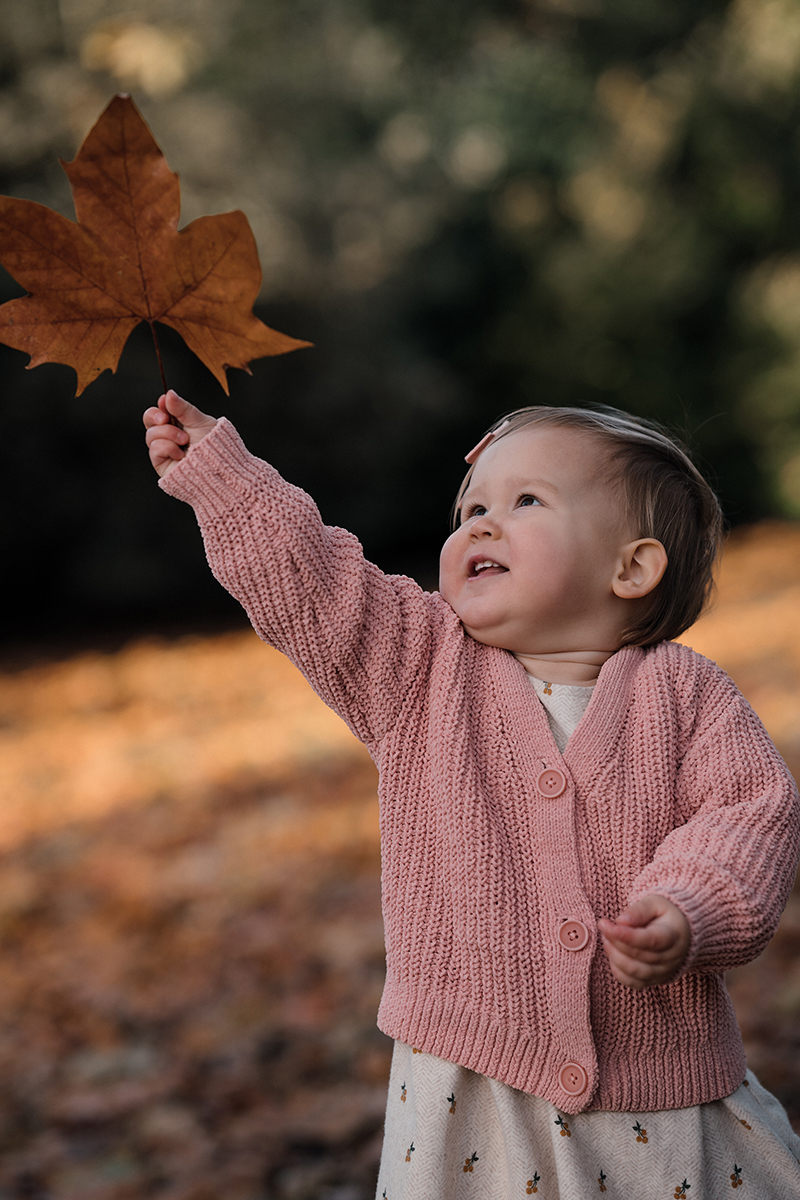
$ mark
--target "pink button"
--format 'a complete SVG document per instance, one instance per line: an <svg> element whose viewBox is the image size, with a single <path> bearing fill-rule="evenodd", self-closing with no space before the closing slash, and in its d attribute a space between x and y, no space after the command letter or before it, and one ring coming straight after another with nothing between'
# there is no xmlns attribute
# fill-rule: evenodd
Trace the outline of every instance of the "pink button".
<svg viewBox="0 0 800 1200"><path fill-rule="evenodd" d="M560 770L553 768L547 768L539 774L536 783L537 788L542 795L549 798L557 797L565 790L567 783L565 776Z"/></svg>
<svg viewBox="0 0 800 1200"><path fill-rule="evenodd" d="M562 922L557 935L560 943L567 951L578 951L583 949L589 941L589 930L582 921L573 919Z"/></svg>
<svg viewBox="0 0 800 1200"><path fill-rule="evenodd" d="M564 1092L571 1096L578 1095L585 1091L588 1084L588 1077L583 1067L576 1063L571 1062L564 1065L559 1072L559 1083Z"/></svg>

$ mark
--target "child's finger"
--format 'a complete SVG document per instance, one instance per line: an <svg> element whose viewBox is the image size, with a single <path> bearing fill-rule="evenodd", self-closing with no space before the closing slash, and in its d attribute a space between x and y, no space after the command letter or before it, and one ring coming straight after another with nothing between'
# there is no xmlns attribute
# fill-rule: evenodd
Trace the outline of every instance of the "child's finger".
<svg viewBox="0 0 800 1200"><path fill-rule="evenodd" d="M622 966L615 963L611 963L611 969L613 977L620 983L635 990L642 990L651 984L650 980L637 977Z"/></svg>
<svg viewBox="0 0 800 1200"><path fill-rule="evenodd" d="M641 927L647 925L652 921L663 915L669 902L665 898L654 895L647 895L622 910L616 919L617 923L632 927Z"/></svg>
<svg viewBox="0 0 800 1200"><path fill-rule="evenodd" d="M155 425L161 425L169 422L169 418L167 414L157 407L150 407L143 413L143 423L147 429Z"/></svg>
<svg viewBox="0 0 800 1200"><path fill-rule="evenodd" d="M622 948L626 947L630 950L659 953L668 948L675 940L674 932L667 926L661 925L656 922L643 927L633 927L604 919L600 919L597 924L603 936Z"/></svg>
<svg viewBox="0 0 800 1200"><path fill-rule="evenodd" d="M159 398L158 407L169 416L178 420L185 426L202 425L210 421L215 424L215 419L209 417L195 406L178 395L174 390L171 389Z"/></svg>
<svg viewBox="0 0 800 1200"><path fill-rule="evenodd" d="M150 450L157 442L175 442L181 444L189 443L189 434L184 430L169 424L155 425L146 430L145 441Z"/></svg>
<svg viewBox="0 0 800 1200"><path fill-rule="evenodd" d="M655 968L653 964L647 964L631 958L616 948L604 942L604 948L614 977L627 986L639 988L645 987L653 979Z"/></svg>
<svg viewBox="0 0 800 1200"><path fill-rule="evenodd" d="M151 461L156 468L161 463L169 461L180 461L184 456L185 448L180 446L175 440L169 439L158 439L149 444L148 448Z"/></svg>
<svg viewBox="0 0 800 1200"><path fill-rule="evenodd" d="M615 952L626 957L627 959L645 964L655 964L663 961L665 950L649 950L632 947L604 936L603 941L607 947L612 947Z"/></svg>
<svg viewBox="0 0 800 1200"><path fill-rule="evenodd" d="M614 977L623 984L636 989L640 989L669 981L679 971L681 959L672 955L655 962L647 962L631 957L606 943L604 938L604 947Z"/></svg>
<svg viewBox="0 0 800 1200"><path fill-rule="evenodd" d="M611 965L612 974L617 981L625 986L635 990L643 990L660 982L665 982L662 980L654 979L650 977L641 977L616 964Z"/></svg>
<svg viewBox="0 0 800 1200"><path fill-rule="evenodd" d="M682 961L685 954L682 944L676 941L659 950L647 950L615 941L601 934L606 952L646 966L655 966L668 965Z"/></svg>

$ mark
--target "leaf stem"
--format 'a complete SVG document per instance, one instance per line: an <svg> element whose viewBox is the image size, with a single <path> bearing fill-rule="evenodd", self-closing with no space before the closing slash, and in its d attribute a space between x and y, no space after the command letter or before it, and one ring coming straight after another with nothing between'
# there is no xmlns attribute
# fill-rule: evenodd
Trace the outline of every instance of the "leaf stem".
<svg viewBox="0 0 800 1200"><path fill-rule="evenodd" d="M155 321L149 321L153 338L164 394L168 390L158 338L155 326Z"/></svg>
<svg viewBox="0 0 800 1200"><path fill-rule="evenodd" d="M163 390L165 394L168 390L161 352L155 325L155 321L150 320L150 325L160 372ZM180 429L184 428L180 421L172 415L168 413L169 422Z"/></svg>

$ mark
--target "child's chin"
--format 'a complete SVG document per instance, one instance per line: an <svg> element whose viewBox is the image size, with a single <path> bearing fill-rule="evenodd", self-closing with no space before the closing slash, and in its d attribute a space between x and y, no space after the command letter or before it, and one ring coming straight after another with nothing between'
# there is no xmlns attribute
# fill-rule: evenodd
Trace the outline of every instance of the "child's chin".
<svg viewBox="0 0 800 1200"><path fill-rule="evenodd" d="M510 649L505 643L506 639L497 631L490 629L484 629L472 627L462 617L462 625L469 636L474 640L485 645L503 649Z"/></svg>

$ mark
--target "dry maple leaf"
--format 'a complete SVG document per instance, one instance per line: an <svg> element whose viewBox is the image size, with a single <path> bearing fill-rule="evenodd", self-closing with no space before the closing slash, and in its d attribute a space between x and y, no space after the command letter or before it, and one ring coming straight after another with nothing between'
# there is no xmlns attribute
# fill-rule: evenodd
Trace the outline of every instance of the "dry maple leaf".
<svg viewBox="0 0 800 1200"><path fill-rule="evenodd" d="M62 163L72 186L77 224L36 202L0 196L0 261L30 295L0 304L0 341L31 355L29 369L47 361L70 365L78 372L78 395L105 369L115 370L128 335L141 322L160 322L176 330L227 391L226 367L247 369L252 360L310 345L270 329L251 312L262 280L256 245L245 214L239 211L199 218L178 233L180 185L131 98L119 94L108 104L71 163Z"/></svg>

